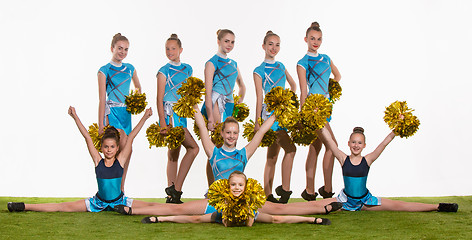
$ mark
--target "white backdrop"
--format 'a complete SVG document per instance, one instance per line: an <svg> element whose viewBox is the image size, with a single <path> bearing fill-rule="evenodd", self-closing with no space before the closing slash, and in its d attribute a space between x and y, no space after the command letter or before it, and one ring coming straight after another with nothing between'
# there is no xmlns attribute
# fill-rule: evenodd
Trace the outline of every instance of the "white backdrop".
<svg viewBox="0 0 472 240"><path fill-rule="evenodd" d="M472 4L468 1L250 1L241 3L214 1L7 1L2 1L0 12L0 65L2 92L0 99L2 106L0 145L0 196L91 197L97 190L93 166L82 137L67 112L68 105L75 106L83 123L87 126L97 121L98 103L97 70L111 59L110 44L113 35L119 31L130 39L130 51L126 61L134 65L154 114L137 137L127 179L126 194L132 197L163 197L166 184L166 149L148 148L144 130L158 119L156 108L156 71L168 61L164 52L164 43L171 33L178 33L184 48L181 60L193 66L195 76L203 79L204 64L216 51L216 29L230 28L236 33L236 46L229 56L237 61L247 87L246 103L255 110L255 93L251 71L263 61L262 39L268 29L281 36L282 48L276 59L284 63L296 82L296 62L305 54L307 47L303 39L305 31L312 21L320 22L324 40L319 52L329 54L342 74L343 97L335 105L331 126L343 151L348 152L347 141L353 127L362 126L366 129L367 147L364 153L371 152L390 130L383 121L383 109L395 100L406 100L422 122L417 135L407 139L396 138L372 166L368 184L371 191L377 196L434 196L471 194L471 159L469 155L472 115L470 60L472 37L470 29ZM201 149L183 185L184 197L202 197L206 187L205 164L207 159ZM298 147L292 177L293 197L299 197L305 186L304 164L308 148ZM262 181L266 149L261 147L247 164L246 175ZM343 187L339 163L335 163L333 180L336 193ZM280 170L281 153L275 176L274 188L281 183ZM320 160L316 180L316 189L323 185ZM239 147L243 147L247 142L240 136ZM141 116L135 116L132 123L136 123Z"/></svg>

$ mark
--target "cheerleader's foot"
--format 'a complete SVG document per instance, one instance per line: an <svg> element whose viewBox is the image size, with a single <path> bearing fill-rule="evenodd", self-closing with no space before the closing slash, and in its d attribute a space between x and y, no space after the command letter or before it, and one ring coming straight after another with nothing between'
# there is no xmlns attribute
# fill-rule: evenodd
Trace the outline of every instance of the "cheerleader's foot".
<svg viewBox="0 0 472 240"><path fill-rule="evenodd" d="M276 194L280 196L279 200L277 201L280 203L286 204L288 201L292 193L292 191L287 191L283 189L282 184L275 189Z"/></svg>
<svg viewBox="0 0 472 240"><path fill-rule="evenodd" d="M330 204L324 206L325 212L327 214L328 214L335 211L340 210L343 206L344 205L340 202L333 202L329 203Z"/></svg>
<svg viewBox="0 0 472 240"><path fill-rule="evenodd" d="M166 203L170 203L179 204L184 203L179 199L181 199L181 195L184 193L181 191L177 191L174 184L172 184L172 185L166 188L165 187L165 191L168 196L166 200Z"/></svg>
<svg viewBox="0 0 472 240"><path fill-rule="evenodd" d="M115 206L114 206L113 210L116 212L120 213L124 215L132 215L132 208L125 205L117 205Z"/></svg>
<svg viewBox="0 0 472 240"><path fill-rule="evenodd" d="M146 217L141 220L141 222L146 224L149 223L157 223L159 222L157 217L153 217L154 216L150 217Z"/></svg>
<svg viewBox="0 0 472 240"><path fill-rule="evenodd" d="M305 189L302 193L301 195L304 200L309 201L316 201L316 198L318 194L315 192L314 194L310 194L306 192L308 191Z"/></svg>
<svg viewBox="0 0 472 240"><path fill-rule="evenodd" d="M457 212L458 210L458 204L456 203L439 203L438 210L438 212Z"/></svg>
<svg viewBox="0 0 472 240"><path fill-rule="evenodd" d="M328 198L330 198L336 193L332 192L326 192L324 186L323 186L319 188L318 191L321 196L325 199Z"/></svg>
<svg viewBox="0 0 472 240"><path fill-rule="evenodd" d="M11 212L20 212L25 211L25 204L22 202L8 202L7 205L8 210Z"/></svg>
<svg viewBox="0 0 472 240"><path fill-rule="evenodd" d="M271 195L268 195L266 200L270 202L276 203L280 203L279 202L273 195L274 194L269 194Z"/></svg>
<svg viewBox="0 0 472 240"><path fill-rule="evenodd" d="M314 219L313 224L324 225L331 225L331 221L329 219L323 218L315 218L315 221Z"/></svg>

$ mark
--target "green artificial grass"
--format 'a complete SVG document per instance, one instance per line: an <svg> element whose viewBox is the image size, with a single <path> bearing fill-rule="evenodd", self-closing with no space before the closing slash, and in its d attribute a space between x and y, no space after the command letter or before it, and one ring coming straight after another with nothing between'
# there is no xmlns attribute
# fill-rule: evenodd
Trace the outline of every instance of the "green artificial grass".
<svg viewBox="0 0 472 240"><path fill-rule="evenodd" d="M181 224L171 223L143 224L139 221L144 217L139 215L125 216L112 212L90 213L76 213L8 212L6 205L8 201L21 201L29 203L40 203L74 201L79 198L30 198L0 197L0 239L155 239L292 239L437 239L472 239L472 196L466 196L460 197L437 197L391 198L406 201L411 201L428 203L455 202L459 204L459 211L455 213L429 212L422 213L394 212L337 212L324 217L331 219L333 225L323 226L307 224L265 224L257 223L252 227L242 227L226 228L219 224L206 223L202 224ZM163 202L163 199L139 199L147 201ZM302 199L290 199L291 203Z"/></svg>

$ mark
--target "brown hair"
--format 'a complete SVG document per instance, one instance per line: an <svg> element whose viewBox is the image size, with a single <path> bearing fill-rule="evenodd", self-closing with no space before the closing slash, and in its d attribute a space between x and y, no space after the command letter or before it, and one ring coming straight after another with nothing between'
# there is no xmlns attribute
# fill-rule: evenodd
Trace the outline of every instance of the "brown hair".
<svg viewBox="0 0 472 240"><path fill-rule="evenodd" d="M129 40L124 36L120 34L122 33L118 33L114 35L111 43L111 47L113 48L118 41L125 41L129 43Z"/></svg>
<svg viewBox="0 0 472 240"><path fill-rule="evenodd" d="M313 30L315 31L322 32L320 28L320 26L318 22L312 22L312 23L309 28L308 28L306 32L306 36L308 36L308 33Z"/></svg>
<svg viewBox="0 0 472 240"><path fill-rule="evenodd" d="M103 141L106 139L111 139L115 140L117 145L119 145L120 139L120 135L118 131L115 127L111 126L105 130L105 131L100 141L100 144L103 144Z"/></svg>
<svg viewBox="0 0 472 240"><path fill-rule="evenodd" d="M266 34L263 41L263 44L266 44L268 38L272 36L276 36L280 38L277 34L273 33L270 29Z"/></svg>
<svg viewBox="0 0 472 240"><path fill-rule="evenodd" d="M216 31L217 35L217 39L220 40L227 34L232 34L234 37L235 35L231 30L227 29L220 29Z"/></svg>
<svg viewBox="0 0 472 240"><path fill-rule="evenodd" d="M231 123L236 123L238 126L238 130L239 128L239 123L235 118L230 116L231 117L227 117L225 121L224 121L222 126L222 130L223 132L226 126L226 124Z"/></svg>
<svg viewBox="0 0 472 240"><path fill-rule="evenodd" d="M353 130L353 131L350 136L351 137L355 134L362 134L364 137L364 142L365 140L364 129L361 127L355 127Z"/></svg>
<svg viewBox="0 0 472 240"><path fill-rule="evenodd" d="M181 47L182 49L182 44L180 39L178 38L177 34L173 33L167 40L168 41L173 40L177 41L177 43L180 49Z"/></svg>

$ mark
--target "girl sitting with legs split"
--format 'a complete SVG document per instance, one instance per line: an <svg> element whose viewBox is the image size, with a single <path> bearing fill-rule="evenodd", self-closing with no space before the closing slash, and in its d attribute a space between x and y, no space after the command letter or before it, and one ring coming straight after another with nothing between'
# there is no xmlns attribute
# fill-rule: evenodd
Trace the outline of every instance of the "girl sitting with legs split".
<svg viewBox="0 0 472 240"><path fill-rule="evenodd" d="M204 215L182 216L149 217L142 218L142 223L174 222L177 223L221 223L227 227L232 225L223 217L221 212L217 211L213 206L208 205ZM277 216L255 211L255 218L249 217L245 222L245 226L252 226L254 222L271 223L307 223L325 225L330 225L331 223L330 219L321 218L298 216ZM239 197L244 193L247 181L246 175L239 171L233 171L228 178L229 183L230 193L235 197Z"/></svg>
<svg viewBox="0 0 472 240"><path fill-rule="evenodd" d="M103 158L95 147L89 134L81 122L75 111L75 108L70 107L68 111L69 115L73 118L79 130L86 142L87 148L92 158L94 164L98 187L98 191L96 195L90 198L73 202L37 204L27 204L20 202L9 202L7 205L9 212L21 211L62 212L96 212L113 210L113 206L120 205L141 207L154 205L154 203L150 203L129 198L125 196L122 190L122 178L124 174L124 166L126 165L132 150L132 144L134 139L143 126L146 120L153 114L150 108L146 110L142 118L133 130L129 134L124 148L120 148L120 135L114 127L107 128L101 140L101 149L104 156Z"/></svg>
<svg viewBox="0 0 472 240"><path fill-rule="evenodd" d="M449 203L429 204L413 202L407 202L377 197L373 196L367 188L366 185L368 173L371 165L380 155L388 144L394 139L395 135L393 131L386 137L372 153L362 156L362 151L366 145L364 132L364 128L358 127L354 128L353 132L350 136L348 144L351 154L347 155L339 149L334 141L330 136L329 130L326 127L320 130L323 138L327 140L325 143L332 152L341 165L344 179L344 188L337 197L338 201L343 203L343 209L350 211L370 210L371 211L406 211L410 212L429 211L457 212L459 206L455 203Z"/></svg>

